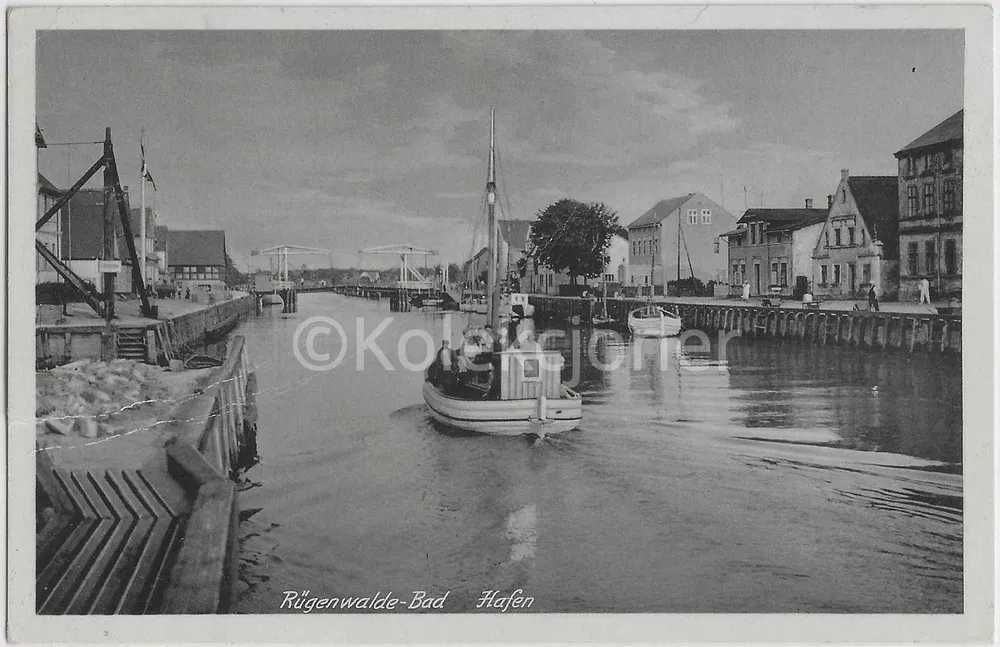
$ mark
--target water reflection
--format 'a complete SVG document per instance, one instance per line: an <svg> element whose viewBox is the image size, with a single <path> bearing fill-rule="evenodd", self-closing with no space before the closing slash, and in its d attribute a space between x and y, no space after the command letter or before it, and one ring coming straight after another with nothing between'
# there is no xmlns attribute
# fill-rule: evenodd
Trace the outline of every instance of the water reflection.
<svg viewBox="0 0 1000 647"><path fill-rule="evenodd" d="M716 339L623 340L614 331L555 329L545 345L564 352L565 374L585 400L581 429L535 443L519 438L459 434L434 425L420 400L421 372L383 369L367 352L363 370L356 369L355 316L368 332L392 316L380 338L388 354L406 330L417 328L454 341L475 317L389 312L386 304L318 294L301 296L298 318L256 318L242 327L258 370L262 463L252 475L264 485L242 494L241 506L263 509L244 528L245 551L256 556L240 572L249 585L236 606L243 612L274 612L282 590L310 590L341 594L451 590L448 611L470 611L482 590L522 588L539 601L533 611L753 612L758 611L962 611L962 489L961 472L961 383L958 363L942 358L738 339L723 345ZM351 350L338 370L314 373L300 366L289 351L295 327L312 313L334 317L343 322Z"/></svg>

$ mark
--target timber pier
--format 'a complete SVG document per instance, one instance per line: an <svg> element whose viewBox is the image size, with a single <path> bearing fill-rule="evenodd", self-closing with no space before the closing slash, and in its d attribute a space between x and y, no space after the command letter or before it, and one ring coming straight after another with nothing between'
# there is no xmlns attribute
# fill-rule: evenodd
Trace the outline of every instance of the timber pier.
<svg viewBox="0 0 1000 647"><path fill-rule="evenodd" d="M777 338L823 345L854 346L908 352L960 353L962 341L962 315L945 314L803 309L799 303L796 307L778 307L751 305L740 303L695 303L673 302L667 300L656 304L676 311L681 317L684 330L736 332L744 336ZM591 321L600 302L581 298L531 295L528 300L535 308L535 319L540 322L580 320L584 322ZM623 329L629 311L646 304L644 299L612 299L607 300L608 315L617 322L616 327Z"/></svg>

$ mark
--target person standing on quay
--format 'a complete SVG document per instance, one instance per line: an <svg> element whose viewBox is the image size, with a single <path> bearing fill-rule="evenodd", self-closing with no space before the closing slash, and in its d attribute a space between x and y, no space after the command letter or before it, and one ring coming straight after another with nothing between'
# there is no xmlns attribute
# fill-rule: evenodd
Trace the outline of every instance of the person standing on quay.
<svg viewBox="0 0 1000 647"><path fill-rule="evenodd" d="M927 278L922 278L919 283L919 303L924 304L930 304L929 293L929 282Z"/></svg>
<svg viewBox="0 0 1000 647"><path fill-rule="evenodd" d="M869 290L868 295L868 307L869 311L879 312L879 305L877 291L874 283L872 283Z"/></svg>
<svg viewBox="0 0 1000 647"><path fill-rule="evenodd" d="M750 293L750 285L749 281L744 281L742 288L742 301L749 301Z"/></svg>

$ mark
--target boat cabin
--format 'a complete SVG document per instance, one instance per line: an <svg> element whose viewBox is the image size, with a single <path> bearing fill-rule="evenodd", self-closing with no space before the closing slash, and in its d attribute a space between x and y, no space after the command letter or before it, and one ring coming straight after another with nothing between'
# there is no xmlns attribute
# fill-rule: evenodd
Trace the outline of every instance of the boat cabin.
<svg viewBox="0 0 1000 647"><path fill-rule="evenodd" d="M548 398L561 398L561 375L564 359L559 351L551 350L538 350L513 348L500 352L500 400L535 399L542 395Z"/></svg>

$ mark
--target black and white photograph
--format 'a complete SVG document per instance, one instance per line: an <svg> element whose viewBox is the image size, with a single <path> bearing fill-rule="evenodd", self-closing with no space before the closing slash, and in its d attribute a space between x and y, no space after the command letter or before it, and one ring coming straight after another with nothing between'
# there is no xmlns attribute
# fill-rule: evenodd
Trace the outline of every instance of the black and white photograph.
<svg viewBox="0 0 1000 647"><path fill-rule="evenodd" d="M33 365L8 363L8 381L32 384L11 458L28 462L28 478L7 493L34 516L8 519L26 537L18 576L35 626L69 616L300 616L387 616L615 617L619 614L829 614L953 618L991 608L992 580L992 395L969 392L972 369L992 385L992 91L970 85L967 29L920 19L915 23L762 27L556 26L523 18L491 27L415 21L416 27L257 24L253 29L205 19L197 28L62 24L31 31L30 118L19 113L16 136L34 145L7 160L36 201L7 211L34 242L8 238L8 253L33 317L34 343L12 330L6 341ZM971 545L989 585L969 587ZM970 306L979 313L980 346L969 330ZM977 461L979 492L970 492L970 459ZM969 526L971 497L984 512Z"/></svg>

